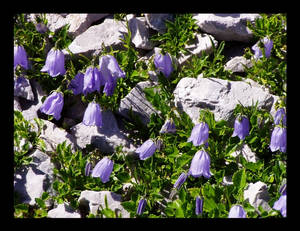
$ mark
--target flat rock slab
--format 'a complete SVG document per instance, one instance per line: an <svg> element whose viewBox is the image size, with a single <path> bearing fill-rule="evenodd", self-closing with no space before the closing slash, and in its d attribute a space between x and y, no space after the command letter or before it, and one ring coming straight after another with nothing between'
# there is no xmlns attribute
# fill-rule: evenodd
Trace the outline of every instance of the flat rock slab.
<svg viewBox="0 0 300 231"><path fill-rule="evenodd" d="M145 14L145 17L148 24L150 28L151 28L157 31L162 34L166 32L167 28L165 24L166 19L167 20L170 21L174 21L174 15L172 14L158 14L152 13L154 14Z"/></svg>
<svg viewBox="0 0 300 231"><path fill-rule="evenodd" d="M114 49L122 49L123 42L119 39L124 38L124 36L127 32L126 24L123 22L115 20L111 18L106 18L103 23L89 27L87 30L75 38L69 46L69 50L75 55L82 54L90 58L94 55L99 53L102 49L102 44L104 44L105 48L110 47L110 46Z"/></svg>
<svg viewBox="0 0 300 231"><path fill-rule="evenodd" d="M216 48L218 46L218 42L215 40L213 36L206 34L196 34L195 39L189 42L185 47L189 53L187 55L181 54L178 59L178 62L181 66L185 64L193 55L197 55L200 58L203 53L208 54L209 54L213 52L213 47L212 42Z"/></svg>
<svg viewBox="0 0 300 231"><path fill-rule="evenodd" d="M23 166L19 169L17 169L14 175L14 190L19 193L20 197L21 203L26 203L32 205L36 205L35 198L40 198L44 192L49 192L50 195L54 195L51 186L54 180L53 171L54 166L51 162L50 157L46 154L38 150L36 150L29 156L32 157L32 161L29 165ZM46 206L50 206L52 201L46 201Z"/></svg>
<svg viewBox="0 0 300 231"><path fill-rule="evenodd" d="M81 217L80 213L76 212L69 204L65 202L66 203L60 204L55 208L48 211L48 213L47 217L50 218L81 218Z"/></svg>
<svg viewBox="0 0 300 231"><path fill-rule="evenodd" d="M237 56L227 62L224 67L225 70L230 70L234 73L238 72L239 73L245 72L245 65L247 68L251 68L253 65L250 59L246 59L245 57L241 56Z"/></svg>
<svg viewBox="0 0 300 231"><path fill-rule="evenodd" d="M261 17L259 14L195 14L192 18L196 19L196 23L200 28L203 31L214 36L218 40L230 41L234 41L249 42L253 37L251 30L247 26L247 21L255 22L255 19Z"/></svg>
<svg viewBox="0 0 300 231"><path fill-rule="evenodd" d="M96 215L97 211L100 206L102 206L102 208L105 208L105 196L107 197L108 207L119 215L120 213L122 216L122 218L130 218L130 213L126 210L125 210L121 204L122 199L121 195L108 191L96 191L84 190L86 191L82 191L80 196L78 200L80 206L91 213Z"/></svg>
<svg viewBox="0 0 300 231"><path fill-rule="evenodd" d="M152 104L148 101L147 100L144 91L145 88L152 87L154 86L154 83L150 81L143 81L141 82L140 82L121 100L119 110L118 108L118 113L126 118L130 119L129 112L130 114L130 110L132 110L133 115L138 117L139 119L140 117L141 122L146 125L150 122L150 117L152 113L159 113L158 111L153 108Z"/></svg>
<svg viewBox="0 0 300 231"><path fill-rule="evenodd" d="M275 103L279 97L268 93L261 88L253 86L243 81L231 81L214 78L191 78L187 77L180 80L174 92L174 100L176 107L177 107L187 113L195 124L198 123L200 109L208 109L214 113L215 119L217 121L223 120L227 121L233 126L234 118L233 111L237 104L242 103L242 105L246 107L254 105L258 100L258 109L265 109L270 112L274 117L275 111Z"/></svg>
<svg viewBox="0 0 300 231"><path fill-rule="evenodd" d="M126 136L120 131L116 121L115 117L111 111L102 111L102 115L103 127L101 128L94 126L85 126L82 122L70 128L71 135L75 137L75 143L83 150L87 145L91 144L96 147L100 149L101 152L106 153L113 153L116 147L123 145L123 151L131 151L136 149L130 142Z"/></svg>

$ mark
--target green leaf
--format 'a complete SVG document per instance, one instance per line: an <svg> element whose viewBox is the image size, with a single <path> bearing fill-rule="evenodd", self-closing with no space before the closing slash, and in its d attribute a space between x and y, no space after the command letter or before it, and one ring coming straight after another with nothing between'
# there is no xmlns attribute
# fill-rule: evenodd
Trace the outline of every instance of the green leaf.
<svg viewBox="0 0 300 231"><path fill-rule="evenodd" d="M246 172L244 168L243 169L236 171L233 175L232 179L234 186L238 191L242 191L246 185Z"/></svg>

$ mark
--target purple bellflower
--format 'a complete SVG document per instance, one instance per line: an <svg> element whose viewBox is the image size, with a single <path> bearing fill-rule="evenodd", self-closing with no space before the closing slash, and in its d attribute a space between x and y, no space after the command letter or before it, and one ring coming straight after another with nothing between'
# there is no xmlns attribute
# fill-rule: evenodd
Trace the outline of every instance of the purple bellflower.
<svg viewBox="0 0 300 231"><path fill-rule="evenodd" d="M188 139L187 142L191 142L192 141L194 146L198 146L207 142L209 135L209 129L208 125L204 122L202 122L200 123L195 125L193 129L192 130L191 135Z"/></svg>
<svg viewBox="0 0 300 231"><path fill-rule="evenodd" d="M42 34L46 32L47 32L48 28L47 27L44 23L39 23L35 24L35 27L38 32Z"/></svg>
<svg viewBox="0 0 300 231"><path fill-rule="evenodd" d="M249 135L250 124L248 118L244 116L238 116L235 121L234 124L234 131L232 137L237 136L242 140L247 136Z"/></svg>
<svg viewBox="0 0 300 231"><path fill-rule="evenodd" d="M154 60L154 64L157 69L165 75L163 76L169 77L173 70L172 61L171 57L168 53L164 54L166 55L160 54L159 53L155 55Z"/></svg>
<svg viewBox="0 0 300 231"><path fill-rule="evenodd" d="M86 97L87 93L90 93L96 91L100 92L100 87L102 83L101 84L100 74L99 70L95 67L88 67L84 75L83 82L83 88L82 92Z"/></svg>
<svg viewBox="0 0 300 231"><path fill-rule="evenodd" d="M198 196L196 198L196 203L195 201L196 206L195 210L195 214L198 215L202 214L203 210L203 199L199 199L201 198Z"/></svg>
<svg viewBox="0 0 300 231"><path fill-rule="evenodd" d="M269 58L271 56L271 52L273 45L273 41L270 39L266 37L259 41L262 42L264 44L265 54L266 58ZM259 59L263 57L262 49L260 48L258 44L260 42L256 43L256 44L252 46L252 50L254 51L254 57L257 59Z"/></svg>
<svg viewBox="0 0 300 231"><path fill-rule="evenodd" d="M176 133L176 129L174 121L171 119L167 119L162 127L160 131L161 134L166 133Z"/></svg>
<svg viewBox="0 0 300 231"><path fill-rule="evenodd" d="M141 215L144 211L145 207L147 203L145 199L141 199L139 202L138 207L136 213L137 215Z"/></svg>
<svg viewBox="0 0 300 231"><path fill-rule="evenodd" d="M15 78L14 83L14 95L17 96L21 96L22 94L25 90L25 88L30 86L30 84L29 80L22 76L18 76L20 77Z"/></svg>
<svg viewBox="0 0 300 231"><path fill-rule="evenodd" d="M71 80L69 85L68 88L70 90L72 90L73 94L76 95L81 94L83 90L83 84L84 74L80 72L78 72L76 76Z"/></svg>
<svg viewBox="0 0 300 231"><path fill-rule="evenodd" d="M286 207L287 195L285 194L283 195L281 195L279 199L276 201L275 202L273 206L273 209L280 211L280 212L284 218L285 216L286 218Z"/></svg>
<svg viewBox="0 0 300 231"><path fill-rule="evenodd" d="M211 177L210 168L210 157L205 151L201 150L199 150L194 156L192 160L188 174L189 175L191 175L196 178L202 176L206 177L204 178L209 178Z"/></svg>
<svg viewBox="0 0 300 231"><path fill-rule="evenodd" d="M150 139L149 139L143 143L140 147L136 149L136 153L140 154L139 155L139 158L142 160L144 160L152 156L156 150L157 148L154 142Z"/></svg>
<svg viewBox="0 0 300 231"><path fill-rule="evenodd" d="M282 120L282 123L285 127L286 125L286 113L284 108L281 108L277 110L275 115L274 120L275 125L279 125L281 120Z"/></svg>
<svg viewBox="0 0 300 231"><path fill-rule="evenodd" d="M187 178L187 174L183 172L182 174L181 172L181 174L175 183L173 187L174 189L175 187L178 191L181 187L182 185L186 180Z"/></svg>
<svg viewBox="0 0 300 231"><path fill-rule="evenodd" d="M89 162L87 162L85 166L85 176L89 176L91 173L92 172L91 167L91 163Z"/></svg>
<svg viewBox="0 0 300 231"><path fill-rule="evenodd" d="M18 65L19 65L23 67L23 68L27 70L29 68L27 54L23 46L17 45L18 46L14 46L14 68L15 70Z"/></svg>
<svg viewBox="0 0 300 231"><path fill-rule="evenodd" d="M47 72L51 77L55 77L59 75L64 75L66 72L64 65L65 65L65 61L64 54L61 50L53 48L48 52L46 59L46 61L44 66L41 70L41 72Z"/></svg>
<svg viewBox="0 0 300 231"><path fill-rule="evenodd" d="M116 87L118 77L119 78L124 78L125 76L125 72L121 70L121 69L116 59L111 55L106 55L99 58L99 70L102 82L104 86L103 92L108 96L111 96L114 92L115 87Z"/></svg>
<svg viewBox="0 0 300 231"><path fill-rule="evenodd" d="M109 178L113 169L113 161L108 158L109 157L105 157L99 161L96 165L92 171L91 176L94 177L100 177L101 181L104 183L105 183L109 181Z"/></svg>
<svg viewBox="0 0 300 231"><path fill-rule="evenodd" d="M102 127L102 117L100 105L94 102L90 102L87 107L83 117L83 121L82 121L84 125L89 126L95 126Z"/></svg>
<svg viewBox="0 0 300 231"><path fill-rule="evenodd" d="M271 137L270 148L272 152L279 150L282 152L286 152L287 142L287 137L286 128L281 127L276 125L272 133Z"/></svg>
<svg viewBox="0 0 300 231"><path fill-rule="evenodd" d="M229 213L228 218L246 218L246 213L242 206L238 205L233 205L230 210Z"/></svg>
<svg viewBox="0 0 300 231"><path fill-rule="evenodd" d="M46 98L40 109L41 112L49 115L53 115L53 117L57 120L59 120L61 116L61 112L63 107L64 102L63 99L63 94L60 92L54 91L53 93Z"/></svg>

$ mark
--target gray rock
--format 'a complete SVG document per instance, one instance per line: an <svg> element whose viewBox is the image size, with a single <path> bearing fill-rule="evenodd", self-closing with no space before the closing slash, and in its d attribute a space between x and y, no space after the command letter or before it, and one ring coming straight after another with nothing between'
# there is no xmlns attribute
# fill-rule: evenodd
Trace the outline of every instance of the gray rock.
<svg viewBox="0 0 300 231"><path fill-rule="evenodd" d="M49 30L55 33L59 30L64 26L67 24L66 18L59 14L46 14L46 18L48 21L47 26Z"/></svg>
<svg viewBox="0 0 300 231"><path fill-rule="evenodd" d="M128 22L130 30L132 34L131 42L134 44L136 48L140 48L142 49L149 50L153 49L153 44L150 40L149 35L149 29L144 18L145 17L135 17L131 15L128 18Z"/></svg>
<svg viewBox="0 0 300 231"><path fill-rule="evenodd" d="M231 81L214 78L190 78L186 77L181 79L177 85L176 89L174 91L174 98L175 106L187 113L195 124L198 122L199 116L199 109L208 109L214 113L215 119L217 121L223 120L228 121L231 126L233 125L234 119L233 111L237 104L241 103L245 107L254 105L258 100L258 108L268 110L274 117L275 111L275 103L278 97L270 94L259 87L256 87L242 81Z"/></svg>
<svg viewBox="0 0 300 231"><path fill-rule="evenodd" d="M145 14L146 21L150 27L151 28L157 31L162 34L166 32L167 26L166 28L165 22L166 20L171 21L175 20L174 19L174 15L172 14L157 14L153 13L155 14Z"/></svg>
<svg viewBox="0 0 300 231"><path fill-rule="evenodd" d="M32 79L30 81L32 88L33 93L34 95L34 99L33 101L23 100L20 98L19 97L19 102L21 106L23 115L26 120L33 120L34 118L38 118L38 113L40 113L39 110L43 103L41 101L44 96L47 96L46 92L43 91L41 85L36 81Z"/></svg>
<svg viewBox="0 0 300 231"><path fill-rule="evenodd" d="M268 211L271 209L268 203L268 202L270 199L270 197L268 193L268 189L266 184L260 181L259 181L255 183L250 183L246 189L244 191L244 198L245 202L247 199L251 205L259 212L258 209L259 206L262 206L263 209L267 211Z"/></svg>
<svg viewBox="0 0 300 231"><path fill-rule="evenodd" d="M49 210L48 213L47 217L50 218L81 218L81 215L72 208L68 203L64 202L63 204L59 204L56 208Z"/></svg>
<svg viewBox="0 0 300 231"><path fill-rule="evenodd" d="M15 97L14 95L14 110L21 111L22 111L21 105L20 105L18 97Z"/></svg>
<svg viewBox="0 0 300 231"><path fill-rule="evenodd" d="M150 117L152 113L159 113L158 111L153 108L152 104L148 101L147 100L143 90L146 88L154 86L154 83L149 81L142 81L137 84L121 101L119 106L118 113L126 118L130 119L129 114L130 110L132 110L133 115L139 117L142 123L146 125L150 122Z"/></svg>
<svg viewBox="0 0 300 231"><path fill-rule="evenodd" d="M17 85L14 88L14 96L16 96L21 97L30 101L33 101L34 99L34 95L32 91L32 88L28 79L23 77L19 77L18 80L16 78L14 79L15 83L17 80Z"/></svg>
<svg viewBox="0 0 300 231"><path fill-rule="evenodd" d="M196 34L195 38L194 40L189 42L185 47L189 53L187 55L181 54L178 59L178 62L180 66L184 65L193 55L197 55L200 58L203 52L207 54L209 54L213 52L213 47L211 41L212 40L214 44L215 47L217 47L218 43L214 38L213 36L206 34Z"/></svg>
<svg viewBox="0 0 300 231"><path fill-rule="evenodd" d="M89 27L85 32L76 37L68 47L71 52L76 55L82 54L90 58L94 55L98 54L102 49L102 44L104 44L104 47L107 48L111 46L114 49L122 49L123 42L119 39L124 38L124 34L128 32L125 23L120 21L115 20L111 18L106 18L103 23Z"/></svg>
<svg viewBox="0 0 300 231"><path fill-rule="evenodd" d="M82 123L80 123L70 128L71 135L74 136L77 145L82 149L86 147L86 145L91 144L100 149L104 153L113 153L117 146L122 145L123 147L123 151L131 151L135 149L135 148L130 142L126 136L119 130L115 117L111 111L102 111L102 115L103 127L101 128L94 126L87 126Z"/></svg>
<svg viewBox="0 0 300 231"><path fill-rule="evenodd" d="M53 123L49 121L45 120L42 120L44 124L43 128L39 137L45 141L46 149L45 151L48 152L56 151L57 145L62 143L62 142L66 141L66 145L71 145L71 150L75 152L78 148L77 143L76 145L76 140L73 136L63 129L58 127Z"/></svg>
<svg viewBox="0 0 300 231"><path fill-rule="evenodd" d="M258 160L258 156L257 158L256 153L252 152L252 151L248 145L247 144L243 144L242 146L232 153L231 152L231 156L236 157L240 155L241 155L249 162L251 162L256 163Z"/></svg>
<svg viewBox="0 0 300 231"><path fill-rule="evenodd" d="M93 214L96 215L99 207L102 206L102 208L105 208L105 196L107 196L108 207L119 215L121 214L123 219L124 218L129 218L130 216L129 212L122 207L121 203L122 199L121 195L108 191L94 191L84 190L86 191L82 191L78 201L80 205L78 205Z"/></svg>
<svg viewBox="0 0 300 231"><path fill-rule="evenodd" d="M241 73L245 71L245 69L244 65L248 68L252 67L253 65L251 61L251 60L244 58L246 57L241 56L237 56L235 57L226 63L224 69L226 70L230 70L234 73L237 72Z"/></svg>
<svg viewBox="0 0 300 231"><path fill-rule="evenodd" d="M248 42L252 39L253 35L251 31L247 26L247 21L254 22L256 18L261 17L259 14L195 14L192 18L196 19L196 23L200 28L203 31L214 36L218 40L231 41L235 41Z"/></svg>
<svg viewBox="0 0 300 231"><path fill-rule="evenodd" d="M51 187L54 179L53 172L54 167L51 161L49 156L38 150L36 150L29 156L32 157L32 161L29 165L23 166L19 169L17 169L14 175L14 189L20 196L21 203L26 203L32 205L36 205L35 198L40 198L44 192L48 192L51 195L55 195ZM53 201L49 200L46 202L46 206L50 207L53 203Z"/></svg>
<svg viewBox="0 0 300 231"><path fill-rule="evenodd" d="M66 21L70 26L68 30L68 34L73 38L74 38L88 29L91 24L96 21L101 19L101 18L105 17L110 14L68 14L65 19L66 19Z"/></svg>

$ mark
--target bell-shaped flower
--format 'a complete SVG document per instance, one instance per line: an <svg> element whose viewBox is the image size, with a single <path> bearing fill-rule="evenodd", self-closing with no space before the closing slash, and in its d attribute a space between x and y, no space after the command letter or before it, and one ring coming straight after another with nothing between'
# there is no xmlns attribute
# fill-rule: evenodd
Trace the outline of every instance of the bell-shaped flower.
<svg viewBox="0 0 300 231"><path fill-rule="evenodd" d="M169 77L173 70L172 61L171 56L167 53L164 55L159 53L155 55L154 60L154 64L158 71L162 72L165 77Z"/></svg>
<svg viewBox="0 0 300 231"><path fill-rule="evenodd" d="M92 166L90 162L87 162L85 168L85 176L89 176L91 173L92 172L91 167Z"/></svg>
<svg viewBox="0 0 300 231"><path fill-rule="evenodd" d="M245 137L249 135L250 125L248 118L244 116L238 116L235 121L234 124L234 131L232 137L238 136L241 140L245 139Z"/></svg>
<svg viewBox="0 0 300 231"><path fill-rule="evenodd" d="M272 133L271 137L270 148L272 152L279 150L282 152L286 152L287 142L287 137L286 128L281 127L276 125Z"/></svg>
<svg viewBox="0 0 300 231"><path fill-rule="evenodd" d="M176 133L176 129L174 121L171 119L167 119L163 125L160 131L161 134L166 133Z"/></svg>
<svg viewBox="0 0 300 231"><path fill-rule="evenodd" d="M99 70L95 67L88 67L84 75L83 82L83 88L82 92L84 95L88 95L86 94L89 93L96 91L100 92L100 87L102 83L101 82L100 74Z"/></svg>
<svg viewBox="0 0 300 231"><path fill-rule="evenodd" d="M281 195L279 199L276 201L275 202L273 206L273 209L280 211L280 212L284 218L285 216L286 218L286 207L287 195L285 194L286 195Z"/></svg>
<svg viewBox="0 0 300 231"><path fill-rule="evenodd" d="M286 125L286 113L284 108L279 108L276 112L274 119L274 123L275 125L279 125L280 123L281 120L282 122L282 123L285 127Z"/></svg>
<svg viewBox="0 0 300 231"><path fill-rule="evenodd" d="M206 177L204 178L209 178L211 177L210 168L210 157L205 151L201 150L199 150L194 156L191 162L190 168L188 174L189 175L191 175L196 178L202 176Z"/></svg>
<svg viewBox="0 0 300 231"><path fill-rule="evenodd" d="M55 77L59 75L63 75L66 73L65 66L65 61L64 54L61 50L53 48L48 52L45 64L41 70L41 72L47 72L51 77Z"/></svg>
<svg viewBox="0 0 300 231"><path fill-rule="evenodd" d="M144 211L145 207L147 203L145 199L141 199L139 202L138 207L136 213L137 215L141 215Z"/></svg>
<svg viewBox="0 0 300 231"><path fill-rule="evenodd" d="M181 174L173 186L174 189L175 187L178 191L181 187L182 185L186 180L187 178L187 174L183 172L182 174L181 172Z"/></svg>
<svg viewBox="0 0 300 231"><path fill-rule="evenodd" d="M203 210L203 199L201 199L198 195L196 198L196 203L195 201L196 206L195 210L195 214L198 215L202 214Z"/></svg>
<svg viewBox="0 0 300 231"><path fill-rule="evenodd" d="M87 107L83 117L83 121L82 121L84 125L89 126L95 126L102 127L102 117L100 105L94 102L90 102Z"/></svg>
<svg viewBox="0 0 300 231"><path fill-rule="evenodd" d="M63 107L64 102L63 99L63 94L60 92L54 91L53 93L46 98L40 109L41 112L49 115L53 115L53 117L57 120L59 120L61 116L61 112Z"/></svg>
<svg viewBox="0 0 300 231"><path fill-rule="evenodd" d="M44 23L36 23L35 26L36 30L40 33L42 34L46 32L47 32L48 28L47 27Z"/></svg>
<svg viewBox="0 0 300 231"><path fill-rule="evenodd" d="M91 176L94 177L100 177L101 181L104 183L105 183L109 181L109 178L113 169L113 161L108 158L109 157L105 157L99 161L96 165L92 171Z"/></svg>
<svg viewBox="0 0 300 231"><path fill-rule="evenodd" d="M139 154L139 158L142 160L144 160L152 156L155 152L157 148L154 142L150 139L149 139L143 143L139 148L137 148L135 152L138 154Z"/></svg>
<svg viewBox="0 0 300 231"><path fill-rule="evenodd" d="M119 78L124 78L126 74L124 73L126 72L122 71L116 59L111 55L106 55L99 58L99 70L101 78L102 83L100 84L104 85L104 87L103 91L107 96L111 96L114 92L115 87L116 87L118 77Z"/></svg>
<svg viewBox="0 0 300 231"><path fill-rule="evenodd" d="M269 58L271 56L271 52L273 45L273 41L267 37L264 37L263 39L256 43L256 44L252 46L252 50L254 51L254 57L257 59L259 59L263 57L262 49L260 48L258 44L260 43L258 42L262 42L264 45L265 54L266 58Z"/></svg>
<svg viewBox="0 0 300 231"><path fill-rule="evenodd" d="M20 76L14 79L14 96L23 96L24 94L28 95L29 94L28 92L27 94L25 89L29 87L31 88L31 86L29 80L22 76Z"/></svg>
<svg viewBox="0 0 300 231"><path fill-rule="evenodd" d="M195 125L192 130L191 135L188 139L187 142L191 142L192 141L194 146L199 146L199 145L207 143L207 142L209 135L209 129L208 125L204 122L202 122L200 123Z"/></svg>
<svg viewBox="0 0 300 231"><path fill-rule="evenodd" d="M228 218L246 218L246 213L242 206L238 205L233 205L230 210L229 213Z"/></svg>
<svg viewBox="0 0 300 231"><path fill-rule="evenodd" d="M69 90L72 90L73 94L76 95L81 94L83 90L83 86L84 74L80 72L70 81L70 83L68 87Z"/></svg>
<svg viewBox="0 0 300 231"><path fill-rule="evenodd" d="M27 70L29 68L27 54L23 46L19 45L15 45L17 46L14 46L14 68L15 70L18 65L19 65L23 67L23 68Z"/></svg>

